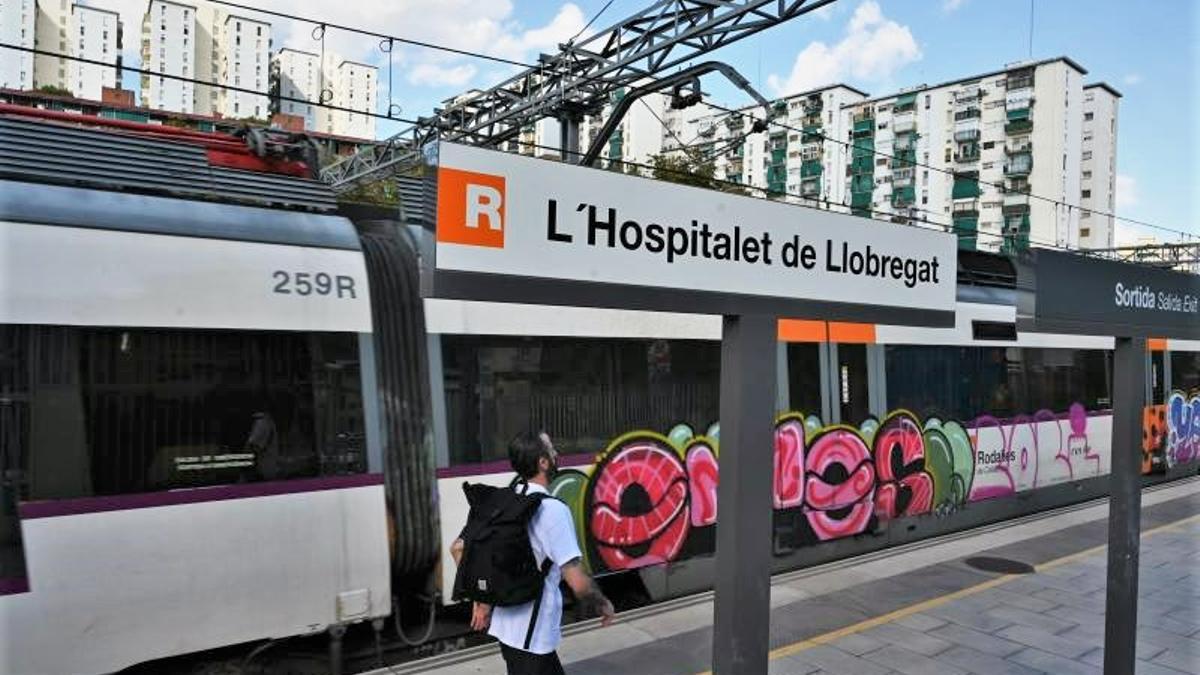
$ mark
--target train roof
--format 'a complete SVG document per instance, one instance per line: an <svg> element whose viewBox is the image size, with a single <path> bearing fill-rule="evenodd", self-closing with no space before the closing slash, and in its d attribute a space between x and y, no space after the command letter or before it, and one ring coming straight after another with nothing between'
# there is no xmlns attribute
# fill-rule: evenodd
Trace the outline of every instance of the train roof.
<svg viewBox="0 0 1200 675"><path fill-rule="evenodd" d="M302 135L277 134L259 137L248 131L245 137L57 112L0 104L0 178L32 183L49 184L309 212L332 213L337 207L335 195L329 186L314 178L316 153L298 154L309 149Z"/></svg>

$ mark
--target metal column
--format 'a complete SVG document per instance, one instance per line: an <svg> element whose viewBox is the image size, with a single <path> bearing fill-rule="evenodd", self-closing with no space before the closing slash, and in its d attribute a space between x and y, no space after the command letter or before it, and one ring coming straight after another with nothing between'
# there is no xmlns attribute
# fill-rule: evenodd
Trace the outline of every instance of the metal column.
<svg viewBox="0 0 1200 675"><path fill-rule="evenodd" d="M1109 536L1107 569L1104 671L1107 675L1131 675L1135 672L1140 530L1141 476L1140 471L1141 415L1145 404L1146 356L1146 339L1117 337L1115 343L1113 383L1113 454L1110 485Z"/></svg>
<svg viewBox="0 0 1200 675"><path fill-rule="evenodd" d="M579 130L580 116L569 112L559 117L560 129L560 152L563 162L575 164L580 161L581 155L579 148Z"/></svg>
<svg viewBox="0 0 1200 675"><path fill-rule="evenodd" d="M718 675L767 673L769 644L770 568L772 540L772 496L774 415L777 356L775 317L763 315L736 315L723 317L720 405L721 435L721 479L717 490L721 512L716 534L716 561L712 671Z"/></svg>

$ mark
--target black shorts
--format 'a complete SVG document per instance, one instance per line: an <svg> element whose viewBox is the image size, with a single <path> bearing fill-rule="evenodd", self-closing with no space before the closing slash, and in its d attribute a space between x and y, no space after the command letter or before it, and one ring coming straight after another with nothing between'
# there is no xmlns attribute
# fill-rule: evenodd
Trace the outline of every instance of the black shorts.
<svg viewBox="0 0 1200 675"><path fill-rule="evenodd" d="M500 643L501 652L507 667L507 675L565 675L565 674L556 652L552 652L545 654L535 654Z"/></svg>

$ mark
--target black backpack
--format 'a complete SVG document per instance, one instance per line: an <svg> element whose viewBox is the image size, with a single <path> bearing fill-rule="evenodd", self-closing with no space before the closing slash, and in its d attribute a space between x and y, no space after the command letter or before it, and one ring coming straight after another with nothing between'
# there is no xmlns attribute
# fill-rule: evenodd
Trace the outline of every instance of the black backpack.
<svg viewBox="0 0 1200 675"><path fill-rule="evenodd" d="M542 501L550 495L542 493L527 494L528 483L520 493L511 488L464 483L463 488L470 508L467 523L460 537L464 543L464 551L455 577L452 599L456 601L470 600L497 606L512 606L538 600L535 611L539 605L546 575L552 563L548 557L539 569L530 543L527 527Z"/></svg>

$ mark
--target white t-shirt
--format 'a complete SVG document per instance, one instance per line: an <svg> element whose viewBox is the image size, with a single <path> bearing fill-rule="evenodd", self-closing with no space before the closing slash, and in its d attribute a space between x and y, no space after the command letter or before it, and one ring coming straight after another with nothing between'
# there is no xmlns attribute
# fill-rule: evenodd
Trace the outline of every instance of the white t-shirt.
<svg viewBox="0 0 1200 675"><path fill-rule="evenodd" d="M556 499L544 499L530 522L528 529L532 549L539 568L548 556L553 563L545 579L540 609L528 651L538 655L554 651L561 640L562 596L559 590L562 565L582 556L577 541L571 513L566 504ZM520 605L494 608L488 633L509 647L523 650L534 601ZM528 493L547 493L546 489L539 484L528 483ZM525 484L519 484L516 489L521 490Z"/></svg>

